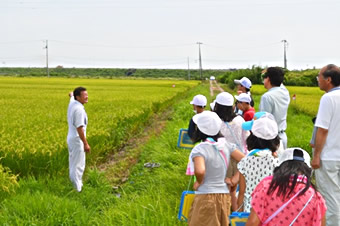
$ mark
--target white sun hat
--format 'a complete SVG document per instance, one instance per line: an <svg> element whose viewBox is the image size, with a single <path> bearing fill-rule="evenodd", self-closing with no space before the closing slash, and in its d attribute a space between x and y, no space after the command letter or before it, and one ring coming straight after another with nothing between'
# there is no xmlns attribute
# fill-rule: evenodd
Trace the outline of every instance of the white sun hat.
<svg viewBox="0 0 340 226"><path fill-rule="evenodd" d="M237 96L238 95L235 95L235 99L240 102L250 103L251 102L251 98L249 94L245 93L241 93L241 94Z"/></svg>
<svg viewBox="0 0 340 226"><path fill-rule="evenodd" d="M252 133L257 137L266 140L271 140L278 136L278 127L273 115L269 113L265 112L265 113L255 120L254 119L250 121L244 122L241 127L245 130L251 130Z"/></svg>
<svg viewBox="0 0 340 226"><path fill-rule="evenodd" d="M224 106L233 106L234 102L234 98L230 93L226 92L221 92L223 93L219 93L216 97L216 103L217 103Z"/></svg>
<svg viewBox="0 0 340 226"><path fill-rule="evenodd" d="M280 166L283 162L291 160L295 160L304 162L308 165L307 166L311 168L310 162L311 160L310 156L306 151L302 149L297 147L292 147L294 148L289 148L283 151L282 153L279 157L279 164ZM299 150L302 151L303 155L303 157L294 155L295 150Z"/></svg>
<svg viewBox="0 0 340 226"><path fill-rule="evenodd" d="M201 113L197 114L194 116L193 117L193 121L197 126L200 131L205 134L209 136L214 136L218 134L221 128L223 122L222 121L218 115L214 112L208 111L204 111Z"/></svg>
<svg viewBox="0 0 340 226"><path fill-rule="evenodd" d="M202 107L206 106L207 102L207 98L203 95L199 94L199 95L194 96L193 100L190 103L190 104L198 106L202 106Z"/></svg>
<svg viewBox="0 0 340 226"><path fill-rule="evenodd" d="M248 89L250 89L252 85L251 81L246 77L244 77L239 80L235 79L234 82L235 84L239 84L243 86Z"/></svg>

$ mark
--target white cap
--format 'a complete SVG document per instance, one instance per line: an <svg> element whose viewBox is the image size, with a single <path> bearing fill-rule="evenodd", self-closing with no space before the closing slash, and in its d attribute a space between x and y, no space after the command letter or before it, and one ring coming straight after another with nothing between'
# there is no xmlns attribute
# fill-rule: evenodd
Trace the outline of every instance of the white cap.
<svg viewBox="0 0 340 226"><path fill-rule="evenodd" d="M235 78L234 82L235 84L239 84L243 86L248 89L250 89L252 85L251 81L246 77L244 77L240 80L236 80Z"/></svg>
<svg viewBox="0 0 340 226"><path fill-rule="evenodd" d="M197 106L202 106L202 107L206 106L207 102L207 98L203 95L199 94L199 95L194 96L193 100L189 103Z"/></svg>
<svg viewBox="0 0 340 226"><path fill-rule="evenodd" d="M249 94L245 93L241 93L241 94L237 96L236 94L235 96L236 100L238 100L240 102L244 102L249 103L251 102L251 98Z"/></svg>
<svg viewBox="0 0 340 226"><path fill-rule="evenodd" d="M220 130L222 125L222 121L218 115L214 112L208 111L204 111L201 113L197 114L192 118L194 123L196 124L198 128L202 133L207 135L210 136L214 136L218 134Z"/></svg>
<svg viewBox="0 0 340 226"><path fill-rule="evenodd" d="M230 93L226 92L221 92L223 93L219 93L216 97L216 103L217 103L224 106L233 106L234 102L234 98L233 97Z"/></svg>
<svg viewBox="0 0 340 226"><path fill-rule="evenodd" d="M251 130L254 135L259 138L266 140L271 140L278 136L278 127L276 122L272 114L268 113L266 113L266 114L255 120L244 122L241 127L245 130Z"/></svg>
<svg viewBox="0 0 340 226"><path fill-rule="evenodd" d="M304 150L300 148L295 147L293 148L289 148L283 151L282 153L279 157L279 164L280 166L283 162L291 160L295 160L304 162L311 168L310 162L311 160L310 155ZM299 150L302 151L303 155L303 157L298 156L294 156L294 152L295 150Z"/></svg>

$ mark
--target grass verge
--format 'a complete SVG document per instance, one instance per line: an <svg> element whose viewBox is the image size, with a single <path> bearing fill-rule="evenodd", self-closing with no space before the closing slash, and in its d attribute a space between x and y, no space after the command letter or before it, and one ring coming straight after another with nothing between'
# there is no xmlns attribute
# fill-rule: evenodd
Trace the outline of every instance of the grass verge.
<svg viewBox="0 0 340 226"><path fill-rule="evenodd" d="M141 154L136 156L138 162L132 169L126 183L117 189L113 188L104 172L95 169L87 169L83 192L77 193L72 189L67 176L46 176L37 178L28 177L19 181L20 187L16 190L16 194L9 196L0 203L0 224L5 225L172 225L181 224L177 219L177 214L181 192L187 188L189 177L185 175L186 162L190 151L176 148L178 132L180 128L186 128L193 113L192 107L189 103L193 96L199 93L209 96L207 84L203 84L190 90L177 102L173 106L174 110L163 131L152 136L145 146L139 147ZM144 168L145 162L156 162L161 164L159 168Z"/></svg>

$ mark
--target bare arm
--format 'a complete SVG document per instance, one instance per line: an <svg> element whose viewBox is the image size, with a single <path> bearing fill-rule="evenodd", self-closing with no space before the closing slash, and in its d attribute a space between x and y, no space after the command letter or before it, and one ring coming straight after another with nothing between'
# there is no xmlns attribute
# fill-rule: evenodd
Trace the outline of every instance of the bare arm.
<svg viewBox="0 0 340 226"><path fill-rule="evenodd" d="M260 220L257 215L253 209L251 209L251 212L248 218L248 220L246 224L246 226L256 226L260 224L261 223Z"/></svg>
<svg viewBox="0 0 340 226"><path fill-rule="evenodd" d="M194 190L197 190L198 188L203 182L205 174L205 161L203 157L199 156L193 158L194 164L194 170L196 178L196 181L194 185Z"/></svg>
<svg viewBox="0 0 340 226"><path fill-rule="evenodd" d="M238 162L244 157L245 157L244 153L243 153L240 151L236 149L236 150L231 153L231 157L237 161Z"/></svg>
<svg viewBox="0 0 340 226"><path fill-rule="evenodd" d="M313 158L312 163L311 161L312 168L316 169L320 168L320 158L322 150L325 144L328 133L328 129L318 128L316 134L316 135Z"/></svg>
<svg viewBox="0 0 340 226"><path fill-rule="evenodd" d="M245 178L241 172L239 175L239 191L237 203L239 207L242 205L243 205L244 199L244 195L246 188L246 183ZM238 211L243 211L244 207L243 207Z"/></svg>
<svg viewBox="0 0 340 226"><path fill-rule="evenodd" d="M321 226L326 226L326 215L324 215L321 221Z"/></svg>
<svg viewBox="0 0 340 226"><path fill-rule="evenodd" d="M81 126L77 128L77 133L78 131L79 136L82 141L84 145L84 151L86 152L90 152L90 147L87 141L84 133L83 126Z"/></svg>

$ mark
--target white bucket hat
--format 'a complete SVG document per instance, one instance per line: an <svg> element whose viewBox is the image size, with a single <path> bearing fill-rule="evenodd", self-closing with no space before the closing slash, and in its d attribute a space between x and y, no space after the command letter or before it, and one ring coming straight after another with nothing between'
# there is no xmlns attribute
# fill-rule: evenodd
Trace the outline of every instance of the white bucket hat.
<svg viewBox="0 0 340 226"><path fill-rule="evenodd" d="M222 121L218 115L214 112L208 111L204 111L204 112L197 114L194 116L193 117L193 121L197 126L200 131L205 134L209 136L214 136L218 134L220 130L222 125Z"/></svg>
<svg viewBox="0 0 340 226"><path fill-rule="evenodd" d="M199 95L194 96L193 100L189 103L197 106L202 106L202 107L206 106L207 102L207 98L203 95L199 94Z"/></svg>
<svg viewBox="0 0 340 226"><path fill-rule="evenodd" d="M224 106L233 106L234 102L234 98L230 93L226 92L221 92L223 93L219 93L216 97L216 103L217 103Z"/></svg>
<svg viewBox="0 0 340 226"><path fill-rule="evenodd" d="M294 147L293 148L289 148L283 151L282 153L279 157L279 164L280 166L283 162L291 160L295 160L304 162L311 168L310 162L311 160L310 155L304 150L300 148ZM303 157L298 156L294 156L294 152L296 149L302 151L303 155Z"/></svg>
<svg viewBox="0 0 340 226"><path fill-rule="evenodd" d="M243 79L237 80L235 78L234 82L235 84L239 84L243 86L248 89L250 89L252 85L251 81L246 77L241 78Z"/></svg>
<svg viewBox="0 0 340 226"><path fill-rule="evenodd" d="M249 103L251 102L251 98L249 94L245 93L241 93L241 94L237 96L238 95L235 95L235 99L240 102L244 102Z"/></svg>
<svg viewBox="0 0 340 226"><path fill-rule="evenodd" d="M269 113L265 112L260 112L257 114L261 114L261 115L257 120L255 115L255 121L253 118L253 120L242 123L242 128L245 130L251 130L254 135L259 138L266 140L271 140L278 136L278 127L273 115Z"/></svg>

